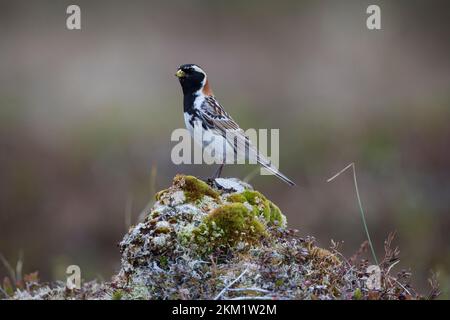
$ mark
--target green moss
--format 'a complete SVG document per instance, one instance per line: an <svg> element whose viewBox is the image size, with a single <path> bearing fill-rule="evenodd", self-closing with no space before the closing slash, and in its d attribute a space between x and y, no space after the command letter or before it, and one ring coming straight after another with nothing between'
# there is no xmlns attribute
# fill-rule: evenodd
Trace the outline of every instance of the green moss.
<svg viewBox="0 0 450 320"><path fill-rule="evenodd" d="M284 280L282 279L277 279L274 284L275 284L276 287L280 287L284 284Z"/></svg>
<svg viewBox="0 0 450 320"><path fill-rule="evenodd" d="M285 226L286 222L286 218L285 217L282 213L280 209L273 203L270 201L269 200L270 204L269 203L270 211L270 218L269 222L273 223L276 222L281 226Z"/></svg>
<svg viewBox="0 0 450 320"><path fill-rule="evenodd" d="M111 299L114 300L121 300L123 297L123 291L119 289L117 290L115 290L112 295Z"/></svg>
<svg viewBox="0 0 450 320"><path fill-rule="evenodd" d="M354 291L353 296L353 298L356 300L361 300L363 295L362 296L362 292L360 288L358 288Z"/></svg>
<svg viewBox="0 0 450 320"><path fill-rule="evenodd" d="M247 201L247 200L242 194L236 193L234 193L227 197L227 201L229 202L236 203L243 203Z"/></svg>
<svg viewBox="0 0 450 320"><path fill-rule="evenodd" d="M156 193L155 196L155 200L158 201L160 200L163 195L169 191L170 191L169 189L165 189L163 190L162 190Z"/></svg>
<svg viewBox="0 0 450 320"><path fill-rule="evenodd" d="M280 209L263 195L257 191L247 189L241 193L237 193L230 195L227 199L228 202L237 203L242 203L247 202L253 206L255 213L262 215L269 225L272 224L277 224L281 226L285 226L286 220Z"/></svg>
<svg viewBox="0 0 450 320"><path fill-rule="evenodd" d="M249 203L253 205L262 202L260 201L265 201L267 200L260 192L252 190L246 189L241 194L242 196L246 198Z"/></svg>
<svg viewBox="0 0 450 320"><path fill-rule="evenodd" d="M160 267L165 268L163 269L167 268L169 262L167 257L165 256L161 256L159 259L159 261Z"/></svg>
<svg viewBox="0 0 450 320"><path fill-rule="evenodd" d="M219 201L219 194L210 187L209 185L193 176L177 175L174 179L174 185L178 186L184 191L187 202L194 202L202 199L206 195L211 197Z"/></svg>
<svg viewBox="0 0 450 320"><path fill-rule="evenodd" d="M203 223L192 232L194 241L198 244L200 249L205 252L211 252L215 248L223 246L233 246L240 242L249 243L253 243L259 240L262 236L266 235L266 230L264 226L258 219L253 212L250 212L242 203L226 204L214 210L205 217Z"/></svg>

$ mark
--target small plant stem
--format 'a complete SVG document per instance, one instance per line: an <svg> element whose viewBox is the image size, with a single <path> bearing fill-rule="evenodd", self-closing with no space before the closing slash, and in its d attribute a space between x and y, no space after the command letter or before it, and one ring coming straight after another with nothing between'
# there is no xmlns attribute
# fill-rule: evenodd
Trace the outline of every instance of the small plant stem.
<svg viewBox="0 0 450 320"><path fill-rule="evenodd" d="M341 174L347 170L348 169L352 167L354 184L356 192L356 195L360 211L360 213L362 221L367 238L371 251L374 260L377 265L379 264L375 253L374 247L372 243L369 231L367 225L361 199L360 196L357 181L355 165L353 162L347 166L339 172L332 177L327 180L327 182L331 182Z"/></svg>

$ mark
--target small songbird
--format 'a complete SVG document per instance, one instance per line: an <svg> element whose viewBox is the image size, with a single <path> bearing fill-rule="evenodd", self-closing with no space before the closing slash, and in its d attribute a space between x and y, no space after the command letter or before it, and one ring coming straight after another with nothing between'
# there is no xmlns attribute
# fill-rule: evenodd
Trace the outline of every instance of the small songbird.
<svg viewBox="0 0 450 320"><path fill-rule="evenodd" d="M263 155L254 147L244 132L223 108L218 102L211 89L206 73L198 66L194 64L185 64L180 66L175 74L178 78L182 88L184 96L184 115L186 127L190 132L195 142L199 144L203 149L208 151L220 166L216 172L213 178L219 178L224 164L239 158L240 159L252 160L258 163L279 178L291 186L296 184L284 175Z"/></svg>

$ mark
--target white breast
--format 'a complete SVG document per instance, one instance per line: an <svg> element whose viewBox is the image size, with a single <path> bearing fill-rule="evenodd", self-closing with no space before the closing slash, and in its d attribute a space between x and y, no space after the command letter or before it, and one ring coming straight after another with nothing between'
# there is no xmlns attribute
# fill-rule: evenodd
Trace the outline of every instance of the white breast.
<svg viewBox="0 0 450 320"><path fill-rule="evenodd" d="M204 130L200 121L198 120L193 122L193 127L190 122L192 116L188 113L184 113L185 123L187 129L188 129L196 144L202 148L205 162L209 164L213 163L211 159L213 159L215 163L221 164L222 163L234 163L234 149L228 142L225 138L211 130Z"/></svg>

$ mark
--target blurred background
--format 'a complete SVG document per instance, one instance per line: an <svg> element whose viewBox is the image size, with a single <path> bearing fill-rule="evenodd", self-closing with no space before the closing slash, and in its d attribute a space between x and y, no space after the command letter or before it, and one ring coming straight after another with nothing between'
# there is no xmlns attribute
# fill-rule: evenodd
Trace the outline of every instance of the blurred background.
<svg viewBox="0 0 450 320"><path fill-rule="evenodd" d="M398 231L395 243L401 249L400 262L394 270L412 269L414 286L424 293L428 291L427 279L436 271L446 298L450 268L450 42L450 4L446 1L216 1L26 1L0 0L0 253L13 264L22 254L25 273L38 270L43 281L65 280L65 268L71 264L80 265L84 280L109 279L118 269L121 260L117 244L158 190L167 187L176 172L208 177L216 168L195 165L175 166L170 162L171 131L184 126L181 89L174 75L178 64L197 63L207 71L216 96L243 128L280 128L280 169L300 185L292 189L272 176L257 176L250 183L280 206L287 216L290 227L298 229L301 235L314 235L321 246L329 247L331 239L344 242L341 250L350 257L365 239L350 171L328 184L327 179L351 162L356 162L358 182L368 224L379 259L383 257L383 242L391 231ZM81 7L82 31L66 30L66 7L74 2ZM366 9L370 3L381 6L382 31L371 31L366 28ZM227 166L223 175L243 178L253 170L252 166ZM0 263L0 279L8 273Z"/></svg>

